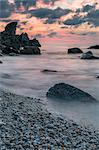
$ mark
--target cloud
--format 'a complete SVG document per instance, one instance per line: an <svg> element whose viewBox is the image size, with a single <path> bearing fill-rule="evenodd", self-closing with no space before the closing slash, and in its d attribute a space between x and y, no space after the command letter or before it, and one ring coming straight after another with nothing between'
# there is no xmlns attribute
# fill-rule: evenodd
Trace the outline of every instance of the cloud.
<svg viewBox="0 0 99 150"><path fill-rule="evenodd" d="M15 5L18 10L22 5L25 9L26 10L30 9L29 8L29 7L34 6L36 6L36 0L14 0Z"/></svg>
<svg viewBox="0 0 99 150"><path fill-rule="evenodd" d="M72 11L68 9L64 9L57 7L59 8L54 9L44 8L35 9L28 11L24 12L30 14L32 15L30 16L34 16L41 19L45 18L49 18L49 20L50 18L49 22L52 21L51 19L56 20L54 19L58 19L63 16L66 15Z"/></svg>
<svg viewBox="0 0 99 150"><path fill-rule="evenodd" d="M88 13L86 17L88 21L89 22L93 24L95 26L99 26L99 10L97 9L98 10L94 10Z"/></svg>
<svg viewBox="0 0 99 150"><path fill-rule="evenodd" d="M9 0L0 0L0 18L6 18L10 16L14 10L14 8L13 4L11 4L7 1Z"/></svg>
<svg viewBox="0 0 99 150"><path fill-rule="evenodd" d="M57 32L52 32L47 35L48 36L51 38L52 38L57 36Z"/></svg>
<svg viewBox="0 0 99 150"><path fill-rule="evenodd" d="M84 12L88 12L93 10L94 9L95 9L96 4L94 5L90 5L88 4L84 6L83 7L81 11Z"/></svg>
<svg viewBox="0 0 99 150"><path fill-rule="evenodd" d="M73 18L65 20L63 23L65 25L72 26L79 25L87 21L84 19L86 18L82 17L76 15L74 16L73 17Z"/></svg>

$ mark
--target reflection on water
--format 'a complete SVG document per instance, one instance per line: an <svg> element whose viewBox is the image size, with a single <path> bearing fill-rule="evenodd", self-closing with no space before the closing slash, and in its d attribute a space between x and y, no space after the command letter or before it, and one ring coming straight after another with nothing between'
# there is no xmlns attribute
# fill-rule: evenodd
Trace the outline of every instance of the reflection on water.
<svg viewBox="0 0 99 150"><path fill-rule="evenodd" d="M45 98L46 92L49 88L55 84L60 82L64 82L75 86L89 93L94 96L98 101L99 99L99 79L96 78L97 75L99 75L99 61L97 60L81 60L79 59L79 55L67 55L66 52L58 52L60 53L54 52L45 52L45 50L41 56L27 56L3 57L0 59L4 62L0 66L0 87L8 90L15 93L28 96L41 98L47 105L49 109L49 110L60 113L67 117L76 121L94 125L95 127L99 127L99 104L95 105L96 104L88 105L81 103L68 103L64 101L54 101L48 100ZM45 73L41 71L45 69L53 70L57 70L57 72L49 73ZM99 51L97 50L98 51L93 51L99 55Z"/></svg>

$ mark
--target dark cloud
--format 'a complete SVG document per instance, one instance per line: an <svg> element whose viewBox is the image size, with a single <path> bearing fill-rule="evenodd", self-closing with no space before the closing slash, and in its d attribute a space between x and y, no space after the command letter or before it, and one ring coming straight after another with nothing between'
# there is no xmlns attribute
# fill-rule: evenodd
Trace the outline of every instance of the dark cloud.
<svg viewBox="0 0 99 150"><path fill-rule="evenodd" d="M58 19L54 19L50 18L48 19L43 23L48 24L52 24L58 21L56 20Z"/></svg>
<svg viewBox="0 0 99 150"><path fill-rule="evenodd" d="M37 9L32 10L24 12L27 13L31 14L31 16L35 16L35 17L43 19L41 18L49 18L50 20L48 21L53 21L50 19L55 19L53 20L58 19L63 16L66 15L72 11L68 9L57 8L55 9L42 8Z"/></svg>
<svg viewBox="0 0 99 150"><path fill-rule="evenodd" d="M30 6L31 7L32 6L36 6L36 0L14 0L16 8L19 9L21 5L26 9L24 10L28 10Z"/></svg>
<svg viewBox="0 0 99 150"><path fill-rule="evenodd" d="M88 12L93 10L94 8L95 10L96 4L92 5L86 4L88 5L83 6L82 10L80 11L84 12Z"/></svg>
<svg viewBox="0 0 99 150"><path fill-rule="evenodd" d="M78 26L86 22L86 24L87 22L89 26L90 24L90 27L96 26L95 27L99 26L99 9L96 9L96 4L97 6L96 2L94 5L86 5L82 7L84 8L80 9L78 8L76 11L76 15L75 15L70 19L65 20L63 23L64 25L71 26ZM82 12L86 12L87 13L84 17L80 16L81 11Z"/></svg>
<svg viewBox="0 0 99 150"><path fill-rule="evenodd" d="M48 36L51 38L52 38L57 36L57 32L52 32L47 35Z"/></svg>
<svg viewBox="0 0 99 150"><path fill-rule="evenodd" d="M75 15L73 18L69 19L68 19L63 22L65 26L66 25L73 26L82 24L82 23L86 22L85 18L83 17L82 17Z"/></svg>
<svg viewBox="0 0 99 150"><path fill-rule="evenodd" d="M11 4L7 1L9 0L0 0L0 18L6 18L10 16L14 10L14 8L13 4Z"/></svg>
<svg viewBox="0 0 99 150"><path fill-rule="evenodd" d="M49 4L54 5L55 2L60 0L44 0L42 1L46 4ZM39 1L40 0L38 0L38 1Z"/></svg>
<svg viewBox="0 0 99 150"><path fill-rule="evenodd" d="M19 22L19 20L15 20L7 19L2 19L4 20L0 20L2 22L8 23L13 21L14 22Z"/></svg>
<svg viewBox="0 0 99 150"><path fill-rule="evenodd" d="M41 34L38 34L34 35L34 38L42 38L44 36Z"/></svg>
<svg viewBox="0 0 99 150"><path fill-rule="evenodd" d="M98 10L94 10L88 13L86 17L88 21L89 22L93 24L95 26L99 26L99 10L97 9Z"/></svg>

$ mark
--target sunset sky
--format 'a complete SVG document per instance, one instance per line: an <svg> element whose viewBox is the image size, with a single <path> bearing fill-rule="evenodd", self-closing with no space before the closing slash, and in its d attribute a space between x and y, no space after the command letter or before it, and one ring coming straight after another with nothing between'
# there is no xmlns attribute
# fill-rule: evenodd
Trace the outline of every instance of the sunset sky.
<svg viewBox="0 0 99 150"><path fill-rule="evenodd" d="M54 43L54 41L60 42L64 41L63 43L67 42L70 46L70 42L78 44L82 41L82 46L85 42L85 46L87 43L88 45L93 44L99 44L99 0L0 0L0 30L2 31L7 23L11 22L12 21L17 21L18 23L17 33L19 34L23 32L27 32L31 38L36 37L42 41L46 41L49 45Z"/></svg>

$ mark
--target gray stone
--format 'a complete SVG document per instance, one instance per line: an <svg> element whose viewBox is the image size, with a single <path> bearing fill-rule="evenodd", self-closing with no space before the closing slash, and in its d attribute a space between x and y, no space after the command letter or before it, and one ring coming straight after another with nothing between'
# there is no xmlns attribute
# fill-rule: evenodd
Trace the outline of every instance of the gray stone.
<svg viewBox="0 0 99 150"><path fill-rule="evenodd" d="M83 59L99 59L99 57L93 56L93 53L90 51L87 52L82 54L80 58Z"/></svg>
<svg viewBox="0 0 99 150"><path fill-rule="evenodd" d="M60 99L71 100L75 101L74 100L78 101L91 102L96 101L95 98L92 97L92 96L85 92L73 86L63 83L58 83L60 84L57 84L50 88L47 93L46 96L49 98Z"/></svg>

